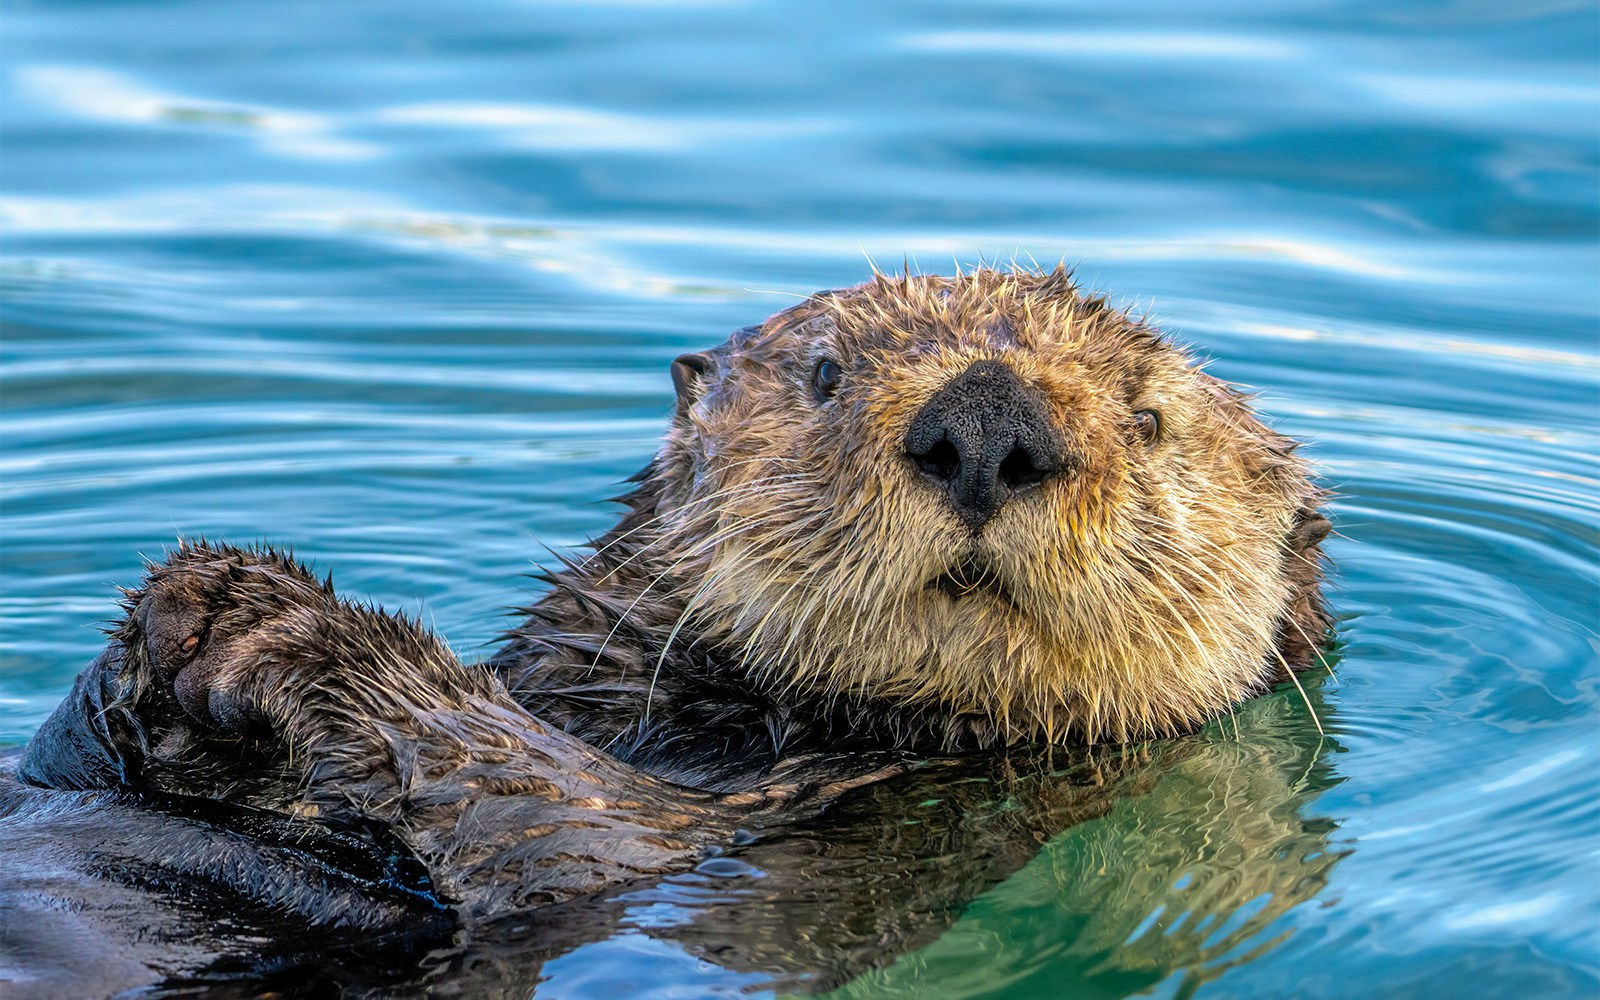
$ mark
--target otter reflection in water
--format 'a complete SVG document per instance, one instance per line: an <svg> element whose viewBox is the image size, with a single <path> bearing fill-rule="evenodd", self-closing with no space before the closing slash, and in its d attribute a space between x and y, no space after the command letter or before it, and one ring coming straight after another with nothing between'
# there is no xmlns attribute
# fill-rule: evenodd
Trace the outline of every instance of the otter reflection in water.
<svg viewBox="0 0 1600 1000"><path fill-rule="evenodd" d="M468 668L413 623L345 603L295 565L273 554L188 545L130 598L128 621L29 749L19 773L35 786L123 790L52 801L11 782L4 786L11 830L26 833L94 808L182 842L184 810L195 798L302 826L276 836L302 851L295 870L222 835L188 863L212 871L237 896L293 897L312 924L339 924L340 858L367 849L358 867L384 869L383 838L395 840L427 869L407 899L447 902L483 944L502 913L544 906L602 914L599 897L689 868L753 835L798 822L850 790L905 770L928 753L1033 743L1135 739L1187 730L1311 662L1328 626L1319 593L1320 498L1290 442L1262 426L1240 396L1143 325L1076 291L1066 276L977 272L956 278L878 278L856 289L822 294L673 367L680 403L665 446L626 499L629 511L589 559L551 575L552 590L486 667ZM1119 765L1099 783L1036 781L1045 826L981 822L969 874L904 885L946 901L917 911L944 914L1017 865L1054 829L1112 806L1125 776ZM50 860L63 886L111 874L70 850ZM876 963L839 958L856 945L843 942L797 964L844 974ZM158 893L173 881L154 852L128 892ZM925 926L880 933L873 956L916 943ZM116 914L90 906L83 934L115 933ZM122 956L160 970L160 949ZM887 786L937 780L937 766ZM204 818L222 832L236 820Z"/></svg>

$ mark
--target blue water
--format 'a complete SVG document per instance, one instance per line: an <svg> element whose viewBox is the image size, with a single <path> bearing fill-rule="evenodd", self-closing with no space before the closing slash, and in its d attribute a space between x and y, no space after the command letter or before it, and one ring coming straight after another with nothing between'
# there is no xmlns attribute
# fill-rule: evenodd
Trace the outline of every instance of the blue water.
<svg viewBox="0 0 1600 1000"><path fill-rule="evenodd" d="M1179 759L1106 815L1061 829L1021 870L972 901L945 932L842 986L848 996L1565 996L1600 991L1597 446L1600 378L1600 16L1582 2L875 3L614 2L10 2L0 52L0 364L0 743L26 740L97 648L119 585L181 534L288 542L351 592L420 614L466 655L480 653L533 585L523 576L610 522L604 499L651 454L671 398L666 363L821 288L853 284L878 265L947 272L955 261L1060 260L1214 358L1212 372L1263 389L1261 405L1287 432L1307 438L1335 501L1342 654L1308 694L1326 736L1292 690L1258 700L1231 723L1173 743ZM622 929L548 964L539 996L685 996L794 989L774 973L726 967L642 929L678 904L670 892Z"/></svg>

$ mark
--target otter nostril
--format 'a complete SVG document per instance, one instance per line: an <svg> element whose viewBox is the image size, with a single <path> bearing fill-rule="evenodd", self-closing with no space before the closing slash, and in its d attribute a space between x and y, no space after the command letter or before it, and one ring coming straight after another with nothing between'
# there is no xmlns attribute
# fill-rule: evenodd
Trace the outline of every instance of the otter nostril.
<svg viewBox="0 0 1600 1000"><path fill-rule="evenodd" d="M1012 449L1002 461L998 470L998 476L1002 484L1012 491L1017 492L1039 484L1051 476L1056 470L1040 466L1029 451L1020 446Z"/></svg>
<svg viewBox="0 0 1600 1000"><path fill-rule="evenodd" d="M954 481L959 475L961 461L958 449L948 438L941 438L924 452L911 455L921 472L939 482L946 483Z"/></svg>

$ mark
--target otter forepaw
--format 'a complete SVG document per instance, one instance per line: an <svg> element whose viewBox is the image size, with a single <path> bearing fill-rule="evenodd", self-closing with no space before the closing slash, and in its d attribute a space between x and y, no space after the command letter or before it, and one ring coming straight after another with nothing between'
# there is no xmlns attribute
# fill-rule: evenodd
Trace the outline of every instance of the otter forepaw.
<svg viewBox="0 0 1600 1000"><path fill-rule="evenodd" d="M49 788L97 788L157 781L164 787L193 791L224 787L238 777L227 770L239 759L237 740L265 729L257 680L268 670L263 650L281 647L270 636L288 615L321 615L332 594L296 564L280 554L196 542L184 544L151 569L140 587L127 592L124 618L113 631L107 648L76 679L73 690L31 740L18 771L27 781Z"/></svg>
<svg viewBox="0 0 1600 1000"><path fill-rule="evenodd" d="M249 681L261 671L265 640L275 624L293 614L314 611L332 600L331 590L287 557L270 550L251 550L198 542L184 544L163 563L151 569L142 587L128 594L129 615L116 635L140 665L146 681L170 691L185 713L203 726L234 733L246 731L262 720L259 706L249 694Z"/></svg>

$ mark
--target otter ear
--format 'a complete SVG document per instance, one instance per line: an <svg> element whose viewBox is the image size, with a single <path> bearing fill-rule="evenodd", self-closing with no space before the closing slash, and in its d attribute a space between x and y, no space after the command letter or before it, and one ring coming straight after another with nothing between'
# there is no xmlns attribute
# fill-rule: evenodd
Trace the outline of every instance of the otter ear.
<svg viewBox="0 0 1600 1000"><path fill-rule="evenodd" d="M1303 508L1297 515L1296 524L1291 530L1288 544L1291 551L1302 553L1323 541L1332 532L1332 524L1326 516L1311 508Z"/></svg>
<svg viewBox="0 0 1600 1000"><path fill-rule="evenodd" d="M670 370L677 398L677 414L686 415L691 407L700 399L715 368L715 360L709 352L683 354L673 361Z"/></svg>

